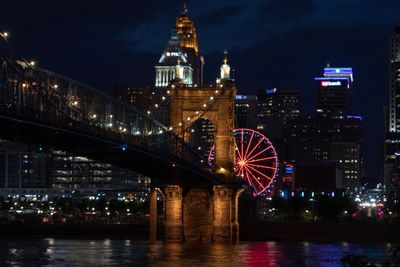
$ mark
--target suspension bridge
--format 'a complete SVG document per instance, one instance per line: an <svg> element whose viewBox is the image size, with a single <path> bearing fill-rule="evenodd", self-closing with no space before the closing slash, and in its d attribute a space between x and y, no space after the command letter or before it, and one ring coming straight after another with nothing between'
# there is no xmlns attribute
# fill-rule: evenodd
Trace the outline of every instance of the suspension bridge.
<svg viewBox="0 0 400 267"><path fill-rule="evenodd" d="M258 194L271 184L275 174L277 166L275 151L269 141L262 138L250 147L252 140L256 140L257 135L241 132L241 137L235 141L234 130L234 101L237 89L234 83L229 76L230 69L225 55L224 63L221 67L221 77L215 85L194 87L185 85L177 74L166 90L166 95L161 97L168 109L170 127L165 126L150 116L158 112L147 111L143 113L133 107L102 92L74 80L44 69L24 59L12 45L4 34L0 34L0 138L22 143L27 143L60 149L147 175L163 183L162 188L153 188L150 197L150 239L155 240L156 236L157 202L157 191L163 196L165 217L165 239L179 241L187 240L204 241L237 241L239 237L238 208L238 199L243 189L242 178L258 183ZM215 128L213 154L213 164L188 144L191 124L200 119L208 119ZM251 174L259 162L269 160L273 164L269 176L259 171L256 175ZM254 152L253 157L244 157L244 139L248 142L246 151ZM273 156L263 156L259 159L253 159L267 151L273 152ZM240 156L241 167L235 167L236 154ZM236 144L237 140L241 145L241 153ZM176 73L180 73L178 61ZM262 179L267 180L267 184L262 184ZM161 110L161 104L154 107ZM237 177L238 170L243 177ZM266 148L260 147L265 142Z"/></svg>

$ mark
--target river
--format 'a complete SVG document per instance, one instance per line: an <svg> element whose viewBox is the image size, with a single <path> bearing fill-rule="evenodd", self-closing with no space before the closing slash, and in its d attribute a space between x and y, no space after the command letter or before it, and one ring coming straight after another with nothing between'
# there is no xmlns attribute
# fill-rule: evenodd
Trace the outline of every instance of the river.
<svg viewBox="0 0 400 267"><path fill-rule="evenodd" d="M45 238L47 239L0 239L0 266L117 266L232 266L256 266L279 267L294 266L299 267L303 266L340 267L340 259L344 254L349 253L368 256L370 260L381 262L389 256L390 244L384 243L321 243L299 242L262 242L230 244L214 244L164 243L160 242L152 243L127 240L86 240Z"/></svg>

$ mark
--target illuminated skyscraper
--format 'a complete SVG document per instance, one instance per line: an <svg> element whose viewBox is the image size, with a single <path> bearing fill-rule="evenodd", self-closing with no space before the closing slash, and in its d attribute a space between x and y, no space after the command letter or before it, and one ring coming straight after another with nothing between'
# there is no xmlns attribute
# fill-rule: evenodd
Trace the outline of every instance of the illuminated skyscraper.
<svg viewBox="0 0 400 267"><path fill-rule="evenodd" d="M389 105L389 132L400 132L400 27L396 27L395 34L391 37L390 41L389 56L390 79L389 84L389 96L390 100Z"/></svg>
<svg viewBox="0 0 400 267"><path fill-rule="evenodd" d="M324 77L315 77L316 85L316 112L317 116L322 117L331 117L344 116L350 114L350 95L353 79L353 75L352 68L332 68L328 67L324 69Z"/></svg>
<svg viewBox="0 0 400 267"><path fill-rule="evenodd" d="M176 26L180 44L182 48L185 52L188 58L189 63L193 69L193 84L201 85L203 82L203 73L204 57L200 55L198 45L197 34L193 20L188 16L188 10L186 4L184 6L184 10L181 15L176 18Z"/></svg>
<svg viewBox="0 0 400 267"><path fill-rule="evenodd" d="M198 45L196 29L192 20L188 15L188 10L186 4L184 6L184 10L179 17L176 18L176 25L177 31L179 38L180 43L182 48L187 49L193 49L196 55L198 54Z"/></svg>
<svg viewBox="0 0 400 267"><path fill-rule="evenodd" d="M384 159L384 183L387 189L391 191L398 191L400 188L400 27L396 27L394 35L390 38L389 57L389 69L390 73L389 82L389 105L385 130Z"/></svg>

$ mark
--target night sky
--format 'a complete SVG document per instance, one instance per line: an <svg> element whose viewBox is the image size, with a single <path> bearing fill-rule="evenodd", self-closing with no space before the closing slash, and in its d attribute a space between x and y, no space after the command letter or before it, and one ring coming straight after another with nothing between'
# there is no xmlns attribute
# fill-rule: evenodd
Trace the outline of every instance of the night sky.
<svg viewBox="0 0 400 267"><path fill-rule="evenodd" d="M295 88L301 92L303 113L308 115L313 109L315 84L312 78L322 74L323 68L328 61L332 67L352 67L354 72L354 89L352 93L353 114L364 116L364 141L367 176L375 179L380 176L379 169L382 159L381 144L383 129L383 107L386 103L388 92L388 41L396 25L400 26L400 0L335 0L271 0L267 1L227 0L193 0L188 2L189 14L194 20L198 34L199 46L206 58L205 81L214 81L218 75L224 49L229 50L229 63L235 70L235 78L240 94L254 94L256 90L279 86ZM168 0L124 1L85 1L81 0L57 1L25 1L14 0L1 3L0 31L7 31L11 34L10 40L26 58L36 60L40 66L70 77L108 92L115 84L154 85L154 67L165 47L176 18L183 9L183 1Z"/></svg>

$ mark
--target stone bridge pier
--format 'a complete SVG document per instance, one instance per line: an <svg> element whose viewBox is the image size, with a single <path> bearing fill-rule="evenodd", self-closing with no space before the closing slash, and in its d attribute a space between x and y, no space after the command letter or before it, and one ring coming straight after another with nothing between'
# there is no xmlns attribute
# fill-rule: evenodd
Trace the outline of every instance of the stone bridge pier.
<svg viewBox="0 0 400 267"><path fill-rule="evenodd" d="M173 185L168 185L162 191L164 198L164 212L165 241L185 241L208 242L237 242L239 238L238 207L238 199L243 189L225 186L213 186L212 188L198 187L185 188ZM155 240L156 210L154 210L155 205L150 203L151 208L150 217L150 240ZM156 201L155 197L152 202Z"/></svg>

